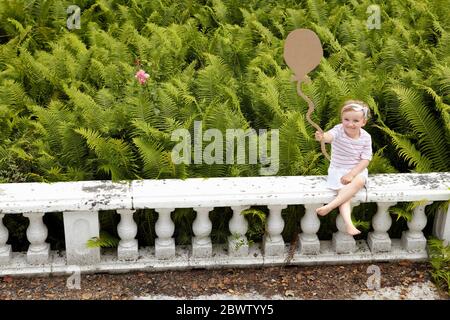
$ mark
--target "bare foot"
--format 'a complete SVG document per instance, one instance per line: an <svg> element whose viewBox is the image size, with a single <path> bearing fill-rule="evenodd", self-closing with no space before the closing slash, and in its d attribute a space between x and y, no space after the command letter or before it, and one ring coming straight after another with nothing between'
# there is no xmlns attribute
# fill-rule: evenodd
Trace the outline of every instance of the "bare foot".
<svg viewBox="0 0 450 320"><path fill-rule="evenodd" d="M346 228L346 232L351 235L353 235L351 236L357 235L361 233L362 232L357 229L357 228L352 225L348 225Z"/></svg>
<svg viewBox="0 0 450 320"><path fill-rule="evenodd" d="M326 215L332 210L328 205L325 205L321 207L316 209L316 213L321 216L325 216Z"/></svg>

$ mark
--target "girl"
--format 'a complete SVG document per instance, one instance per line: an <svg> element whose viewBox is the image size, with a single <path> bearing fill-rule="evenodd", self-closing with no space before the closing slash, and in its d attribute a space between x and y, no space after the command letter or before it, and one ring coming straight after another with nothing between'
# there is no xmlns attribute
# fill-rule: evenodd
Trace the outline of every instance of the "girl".
<svg viewBox="0 0 450 320"><path fill-rule="evenodd" d="M324 140L325 143L331 143L332 148L330 165L328 169L327 186L330 188L338 191L336 198L326 205L316 209L317 214L324 216L337 207L346 225L347 234L354 235L361 233L353 224L351 220L351 198L367 183L368 175L367 167L372 157L371 136L362 128L367 122L369 115L369 108L364 102L355 100L348 100L344 104L341 110L341 115L342 123L337 125L327 132L323 133L316 131L315 138L319 141Z"/></svg>

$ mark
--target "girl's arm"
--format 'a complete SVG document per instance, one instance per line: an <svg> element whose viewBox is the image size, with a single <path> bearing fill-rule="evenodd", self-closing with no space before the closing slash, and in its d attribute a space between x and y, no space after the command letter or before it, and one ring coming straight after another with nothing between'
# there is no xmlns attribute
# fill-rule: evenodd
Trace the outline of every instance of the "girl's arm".
<svg viewBox="0 0 450 320"><path fill-rule="evenodd" d="M366 168L368 167L370 161L365 159L364 159L360 161L359 164L354 167L350 172L341 178L341 181L343 185L350 183L353 179L356 176L360 173Z"/></svg>
<svg viewBox="0 0 450 320"><path fill-rule="evenodd" d="M355 176L362 172L362 171L368 167L370 161L365 159L362 159L359 164L354 167L349 173L350 174L354 177Z"/></svg>

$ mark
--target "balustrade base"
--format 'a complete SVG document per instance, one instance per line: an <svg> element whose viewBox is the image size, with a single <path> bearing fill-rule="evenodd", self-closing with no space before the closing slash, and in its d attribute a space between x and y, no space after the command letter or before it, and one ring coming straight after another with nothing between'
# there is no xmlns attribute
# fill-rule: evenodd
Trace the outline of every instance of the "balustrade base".
<svg viewBox="0 0 450 320"><path fill-rule="evenodd" d="M404 231L402 234L401 242L403 247L406 251L422 251L426 249L427 242L425 237L423 235L420 237L416 238L412 238L408 236L408 231Z"/></svg>
<svg viewBox="0 0 450 320"><path fill-rule="evenodd" d="M342 232L337 232L333 233L332 238L332 246L334 251L339 254L352 253L356 250L356 243L355 239L351 236Z"/></svg>
<svg viewBox="0 0 450 320"><path fill-rule="evenodd" d="M201 258L210 257L212 254L212 245L211 241L207 242L208 243L198 244L195 240L195 238L193 238L192 241L192 256L196 258Z"/></svg>
<svg viewBox="0 0 450 320"><path fill-rule="evenodd" d="M313 240L309 239L305 239L305 235L301 234L300 234L298 239L299 245L298 252L301 254L310 255L314 255L319 254L320 250L320 242L317 237Z"/></svg>
<svg viewBox="0 0 450 320"><path fill-rule="evenodd" d="M248 242L247 239L243 238L236 239L235 237L231 236L228 239L228 252L230 256L239 257L248 256L249 248Z"/></svg>
<svg viewBox="0 0 450 320"><path fill-rule="evenodd" d="M175 241L172 239L171 243L162 245L158 243L160 242L156 238L155 245L155 256L160 259L170 259L174 257L175 257Z"/></svg>
<svg viewBox="0 0 450 320"><path fill-rule="evenodd" d="M10 262L12 254L11 247L11 245L5 245L0 253L0 265L4 264L8 264Z"/></svg>
<svg viewBox="0 0 450 320"><path fill-rule="evenodd" d="M388 238L380 239L375 237L373 232L368 233L367 242L372 252L376 253L377 252L387 252L391 250L391 247L392 243L390 238Z"/></svg>
<svg viewBox="0 0 450 320"><path fill-rule="evenodd" d="M284 251L285 249L285 244L283 240L282 240L278 242L272 242L268 236L263 236L263 245L264 255L267 256L282 256L286 253Z"/></svg>
<svg viewBox="0 0 450 320"><path fill-rule="evenodd" d="M50 250L50 244L46 243L43 249L37 252L30 250L27 253L27 262L31 264L44 264L48 262Z"/></svg>
<svg viewBox="0 0 450 320"><path fill-rule="evenodd" d="M120 260L136 260L138 257L138 241L136 240L134 240L133 244L126 247L123 247L119 245L117 253L119 261Z"/></svg>
<svg viewBox="0 0 450 320"><path fill-rule="evenodd" d="M243 267L280 266L286 265L286 259L291 245L286 245L283 256L273 256L267 257L263 255L261 245L253 244L249 249L249 254L244 257L230 257L227 250L227 245L213 245L213 253L211 257L201 258L193 258L191 254L191 246L177 246L175 256L168 260L163 260L156 257L154 247L139 248L139 258L134 261L120 261L114 249L104 249L99 263L79 266L81 273L120 273L136 271L149 271L184 270L198 268L205 268L209 269ZM391 252L372 253L364 240L356 241L356 251L351 254L338 254L333 250L331 241L320 241L320 252L316 255L307 255L295 253L288 265L314 265L360 263L373 263L405 260L418 261L426 261L428 256L426 251L408 252L402 248L400 239L392 239L392 248ZM19 276L56 275L68 276L73 274L72 266L68 265L65 258L65 252L50 251L49 262L41 265L32 265L28 263L26 253L22 252L12 252L12 257L9 264L0 266L0 276L11 275Z"/></svg>
<svg viewBox="0 0 450 320"><path fill-rule="evenodd" d="M70 251L66 251L66 257L69 265L85 265L98 263L100 260L101 252L101 248L81 248L75 249L72 247Z"/></svg>

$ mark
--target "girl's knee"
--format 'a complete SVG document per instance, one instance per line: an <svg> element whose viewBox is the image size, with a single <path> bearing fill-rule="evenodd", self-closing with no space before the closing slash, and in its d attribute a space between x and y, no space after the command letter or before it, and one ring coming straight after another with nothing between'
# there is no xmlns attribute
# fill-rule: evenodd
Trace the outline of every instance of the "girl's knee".
<svg viewBox="0 0 450 320"><path fill-rule="evenodd" d="M356 177L352 180L352 182L353 184L359 188L360 188L364 187L365 183L365 179L363 177L359 176L358 176Z"/></svg>
<svg viewBox="0 0 450 320"><path fill-rule="evenodd" d="M339 206L339 209L343 209L350 208L351 206L351 201L349 200L343 203Z"/></svg>

